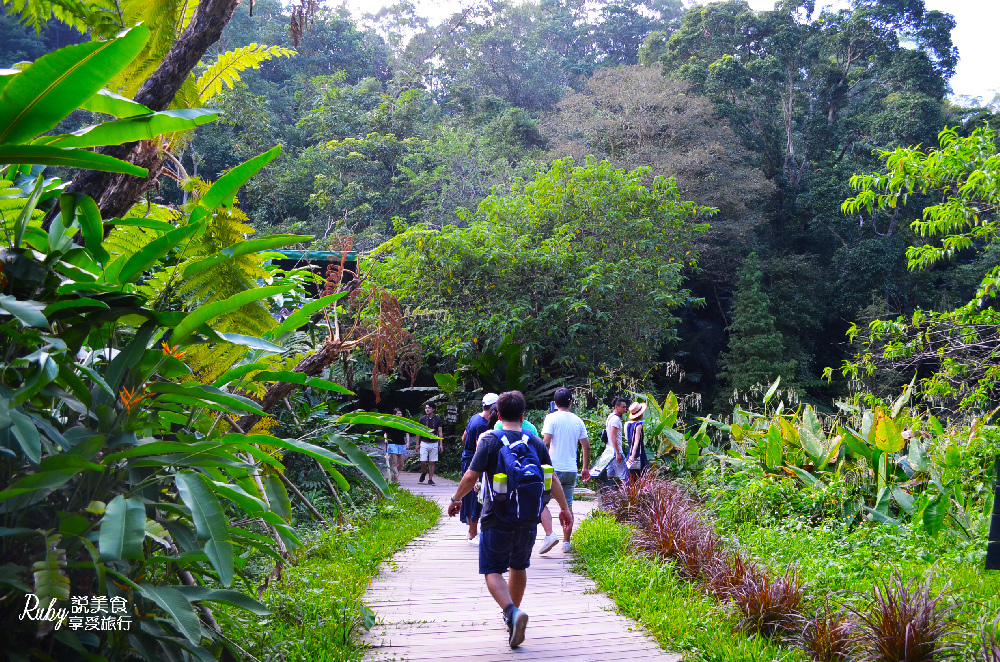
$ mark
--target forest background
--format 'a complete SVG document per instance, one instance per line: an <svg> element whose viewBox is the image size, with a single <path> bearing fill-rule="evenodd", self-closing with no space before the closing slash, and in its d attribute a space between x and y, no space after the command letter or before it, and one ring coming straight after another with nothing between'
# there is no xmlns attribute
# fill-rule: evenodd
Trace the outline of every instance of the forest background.
<svg viewBox="0 0 1000 662"><path fill-rule="evenodd" d="M999 264L995 248L969 249L930 270L908 270L907 248L924 243L909 226L931 199L883 212L844 213L852 175L879 169L879 152L907 145L933 145L946 125L964 136L994 117L991 108L955 106L946 95L959 56L950 39L955 20L917 0L854 2L847 8L817 11L812 2L781 2L774 11L754 11L743 1L686 6L679 1L587 3L571 0L476 3L435 26L404 2L354 20L345 10L321 9L296 27L302 9L260 0L240 7L207 57L242 48L258 53L259 66L220 82L219 120L200 129L170 168L209 180L278 143L283 152L241 192L242 207L259 233L312 233L314 248L327 249L350 236L375 278L398 296L426 356L420 382L501 351L501 337L525 353L526 385L558 381L591 386L599 397L638 382L698 395L706 408L778 375L801 396L823 404L849 387L839 372L829 384L820 376L857 352L844 335L848 329L922 309L947 310L971 298L984 273ZM37 31L8 15L0 20L0 66L8 66L86 37L53 20ZM340 367L350 384L363 385L373 368L364 356ZM177 205L188 198L182 187L166 180L154 201ZM884 396L913 377L900 372L868 385ZM569 228L593 242L552 241L555 228ZM618 214L622 196L646 206L645 212ZM586 189L587 203L567 205L565 196ZM659 175L676 179L676 190L653 182ZM666 201L671 208L660 217L648 210ZM504 309L519 319L502 321Z"/></svg>

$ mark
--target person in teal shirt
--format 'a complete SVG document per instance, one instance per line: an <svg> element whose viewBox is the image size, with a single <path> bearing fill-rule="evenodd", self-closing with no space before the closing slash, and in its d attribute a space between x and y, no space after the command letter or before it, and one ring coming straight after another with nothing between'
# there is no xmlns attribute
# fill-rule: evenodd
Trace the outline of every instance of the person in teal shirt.
<svg viewBox="0 0 1000 662"><path fill-rule="evenodd" d="M537 437L541 438L541 437L536 427L527 420L522 421L522 430ZM502 423L499 419L493 429L496 430L502 430Z"/></svg>

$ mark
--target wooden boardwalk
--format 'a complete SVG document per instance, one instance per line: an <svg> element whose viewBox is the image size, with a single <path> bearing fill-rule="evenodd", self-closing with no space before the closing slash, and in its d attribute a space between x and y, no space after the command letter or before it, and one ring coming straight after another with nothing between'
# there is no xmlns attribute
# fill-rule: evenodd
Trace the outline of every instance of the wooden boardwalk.
<svg viewBox="0 0 1000 662"><path fill-rule="evenodd" d="M516 651L509 648L500 610L487 591L482 577L478 573L478 549L467 544L467 527L445 513L439 523L385 564L364 598L379 620L364 639L372 646L366 659L374 661L468 660L478 662L518 660L550 660L554 662L606 662L625 660L679 662L680 656L665 653L636 623L618 614L612 601L598 591L592 581L573 572L559 544L544 556L533 552L522 609L530 615L525 642ZM405 488L434 500L445 510L456 483L437 477L435 487L417 483L417 474L403 474L400 479ZM573 511L578 522L593 508L593 501L576 501Z"/></svg>

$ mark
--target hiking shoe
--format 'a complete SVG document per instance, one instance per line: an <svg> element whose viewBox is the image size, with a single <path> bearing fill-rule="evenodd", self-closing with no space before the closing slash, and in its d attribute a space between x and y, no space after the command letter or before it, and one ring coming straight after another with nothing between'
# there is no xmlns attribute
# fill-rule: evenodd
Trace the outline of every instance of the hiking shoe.
<svg viewBox="0 0 1000 662"><path fill-rule="evenodd" d="M528 615L521 610L515 608L508 623L509 635L509 644L511 649L517 649L524 640L526 626L528 622Z"/></svg>
<svg viewBox="0 0 1000 662"><path fill-rule="evenodd" d="M563 553L569 553L574 551L574 549L571 541L567 541L562 544L562 549Z"/></svg>
<svg viewBox="0 0 1000 662"><path fill-rule="evenodd" d="M551 550L559 541L560 537L554 531L553 533L546 535L543 539L539 552L540 554L544 554Z"/></svg>
<svg viewBox="0 0 1000 662"><path fill-rule="evenodd" d="M425 479L426 473L427 472L422 472L424 473L421 473L418 481L419 483L423 483Z"/></svg>
<svg viewBox="0 0 1000 662"><path fill-rule="evenodd" d="M480 534L477 533L473 538L468 539L468 544L471 546L478 546L480 543Z"/></svg>
<svg viewBox="0 0 1000 662"><path fill-rule="evenodd" d="M427 484L428 485L432 486L436 485L433 479L428 479Z"/></svg>

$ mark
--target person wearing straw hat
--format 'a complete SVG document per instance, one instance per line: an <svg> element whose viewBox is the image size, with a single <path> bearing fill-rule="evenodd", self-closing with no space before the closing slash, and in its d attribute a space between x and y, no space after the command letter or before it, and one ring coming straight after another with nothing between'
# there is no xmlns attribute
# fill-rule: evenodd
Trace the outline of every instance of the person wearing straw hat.
<svg viewBox="0 0 1000 662"><path fill-rule="evenodd" d="M629 420L625 426L624 434L627 445L626 455L627 453L626 465L629 470L630 479L638 477L649 466L644 444L644 417L647 407L647 403L634 402L629 408Z"/></svg>

